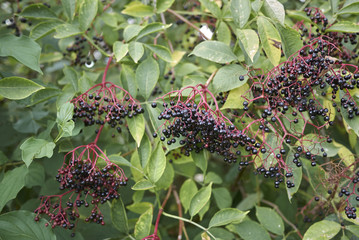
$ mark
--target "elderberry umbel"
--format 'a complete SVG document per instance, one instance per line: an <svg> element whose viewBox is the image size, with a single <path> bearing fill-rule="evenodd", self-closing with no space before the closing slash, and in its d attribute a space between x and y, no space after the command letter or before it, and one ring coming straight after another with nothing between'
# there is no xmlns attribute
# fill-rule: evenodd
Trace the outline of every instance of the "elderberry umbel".
<svg viewBox="0 0 359 240"><path fill-rule="evenodd" d="M74 228L80 216L79 208L83 206L92 208L90 215L84 220L87 222L92 222L104 225L105 223L99 205L111 200L119 197L118 191L121 186L125 186L128 180L123 171L120 167L110 161L100 148L94 143L77 147L65 155L63 164L55 178L60 184L59 190L66 191L61 194L41 197L41 204L35 211L36 215L35 220L38 221L41 215L48 215L51 226L54 227L59 226L70 230Z"/></svg>
<svg viewBox="0 0 359 240"><path fill-rule="evenodd" d="M140 106L139 102L132 97L126 90L110 82L106 82L95 85L83 94L71 100L74 105L74 111L73 120L80 119L85 123L85 126L99 125L103 125L106 123L117 130L120 134L122 130L120 126L124 124L125 119L134 117L140 114L144 113L144 109Z"/></svg>
<svg viewBox="0 0 359 240"><path fill-rule="evenodd" d="M241 145L250 147L256 143L256 139L248 137L235 127L228 118L225 117L219 108L215 97L208 89L205 85L200 84L196 86L189 86L182 89L170 92L160 98L163 102L164 108L158 117L158 119L164 122L157 131L160 135L160 140L165 141L169 145L175 144L178 140L184 155L189 156L192 151L197 153L203 150L206 150L212 153L216 153L224 157L224 161L229 163L236 162L241 153L237 148ZM153 102L152 107L157 107L157 104ZM157 133L154 133L154 137L157 137ZM213 103L210 106L209 102Z"/></svg>
<svg viewBox="0 0 359 240"><path fill-rule="evenodd" d="M336 49L331 53L331 57L337 57L347 62L358 58L357 50L357 46L356 46L358 42L357 37L359 33L351 33L332 31L330 27L334 24L329 24L328 19L319 8L305 8L304 10L309 18L311 23L309 24L303 20L296 23L295 28L301 33L301 37L303 40L304 45L308 44L312 40L317 37L321 37L326 40L331 42ZM355 47L350 49L344 45L348 45L349 44Z"/></svg>

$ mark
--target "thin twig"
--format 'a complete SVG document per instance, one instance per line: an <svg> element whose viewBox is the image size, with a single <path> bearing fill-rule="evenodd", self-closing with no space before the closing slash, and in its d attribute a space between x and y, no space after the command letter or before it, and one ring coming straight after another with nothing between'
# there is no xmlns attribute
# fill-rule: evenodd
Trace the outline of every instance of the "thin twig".
<svg viewBox="0 0 359 240"><path fill-rule="evenodd" d="M204 33L196 26L185 18L179 14L174 11L170 9L167 10L167 11L175 16L190 26L198 31L204 39L209 40L211 40L207 37L206 37Z"/></svg>
<svg viewBox="0 0 359 240"><path fill-rule="evenodd" d="M208 79L205 84L206 87L208 87L208 86L213 79L215 75L217 72L217 71L218 70L214 71Z"/></svg>
<svg viewBox="0 0 359 240"><path fill-rule="evenodd" d="M175 198L178 210L178 214L181 218L183 217L182 212L182 207L180 199L176 190L174 188L173 190L173 194ZM180 218L179 221L179 225L178 238L176 239L181 240L182 238L182 232L184 228L185 228L184 223Z"/></svg>
<svg viewBox="0 0 359 240"><path fill-rule="evenodd" d="M293 228L301 239L303 238L303 237L297 227L291 222L287 219L279 209L279 207L275 204L269 201L261 199L263 200L260 201L272 207L282 218L285 222Z"/></svg>

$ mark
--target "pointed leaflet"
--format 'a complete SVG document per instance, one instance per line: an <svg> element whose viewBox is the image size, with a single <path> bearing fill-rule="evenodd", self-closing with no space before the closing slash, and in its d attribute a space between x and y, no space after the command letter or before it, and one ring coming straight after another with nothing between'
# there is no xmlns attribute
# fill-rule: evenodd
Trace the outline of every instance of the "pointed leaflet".
<svg viewBox="0 0 359 240"><path fill-rule="evenodd" d="M116 61L118 62L122 60L122 58L124 58L128 52L129 45L126 43L125 45L124 43L120 41L116 41L113 45L113 51L115 55Z"/></svg>
<svg viewBox="0 0 359 240"><path fill-rule="evenodd" d="M329 28L325 31L328 32L346 32L348 33L359 32L359 25L355 23L347 21L342 21L334 24Z"/></svg>
<svg viewBox="0 0 359 240"><path fill-rule="evenodd" d="M278 65L281 57L281 39L279 34L277 30L273 25L267 18L260 16L257 20L258 30L261 42L265 52L268 58L273 65L276 66Z"/></svg>
<svg viewBox="0 0 359 240"><path fill-rule="evenodd" d="M129 232L128 222L126 210L125 211L124 205L121 198L117 198L119 199L114 199L111 204L111 217L112 223L121 233L128 234Z"/></svg>
<svg viewBox="0 0 359 240"><path fill-rule="evenodd" d="M239 43L243 53L253 62L254 58L254 57L258 51L259 47L259 39L257 34L254 30L248 29L244 29L242 30L237 30L237 36L239 40Z"/></svg>
<svg viewBox="0 0 359 240"><path fill-rule="evenodd" d="M55 13L50 9L44 5L40 3L38 4L32 4L24 8L20 15L25 18L44 19L56 19L57 17Z"/></svg>
<svg viewBox="0 0 359 240"><path fill-rule="evenodd" d="M250 16L251 10L250 1L248 0L232 0L231 3L231 11L233 19L236 25L240 27L242 29L247 22Z"/></svg>
<svg viewBox="0 0 359 240"><path fill-rule="evenodd" d="M27 240L31 239L42 240L56 240L56 236L50 227L46 227L47 221L43 218L38 222L34 221L36 214L32 213L28 211L21 210L19 211L15 211L6 213L0 216L0 239L15 240Z"/></svg>
<svg viewBox="0 0 359 240"><path fill-rule="evenodd" d="M136 142L138 147L139 147L145 130L145 120L143 116L143 114L139 114L136 116L131 117L133 118L127 118L127 122L129 130L133 138L134 138Z"/></svg>
<svg viewBox="0 0 359 240"><path fill-rule="evenodd" d="M242 66L235 64L230 64L232 65L227 65L219 69L213 79L213 83L214 89L218 92L228 91L241 86L245 84L248 78L249 77L245 76L247 74L247 70L245 70ZM239 81L239 76L244 76L244 81Z"/></svg>
<svg viewBox="0 0 359 240"><path fill-rule="evenodd" d="M154 186L150 181L143 179L145 180L141 180L135 184L132 188L132 190L147 190L153 188Z"/></svg>
<svg viewBox="0 0 359 240"><path fill-rule="evenodd" d="M215 1L209 0L199 0L202 6L203 6L207 9L217 18L221 18L222 12L221 14L221 9L219 7L216 3Z"/></svg>
<svg viewBox="0 0 359 240"><path fill-rule="evenodd" d="M128 50L131 57L134 61L136 63L140 60L144 53L144 48L142 43L138 42L131 42L128 47Z"/></svg>
<svg viewBox="0 0 359 240"><path fill-rule="evenodd" d="M157 0L156 3L156 11L157 13L161 13L167 10L175 1L176 0Z"/></svg>
<svg viewBox="0 0 359 240"><path fill-rule="evenodd" d="M7 202L15 198L20 190L24 187L25 183L25 178L27 174L28 170L24 164L23 166L15 168L15 169L7 171L4 176L0 183L0 190L1 194L0 199L0 211L1 211ZM1 236L1 232L0 230L0 234Z"/></svg>
<svg viewBox="0 0 359 240"><path fill-rule="evenodd" d="M151 226L153 215L153 208L151 207L145 212L141 215L136 223L134 231L134 235L136 239L140 239L144 238L150 234Z"/></svg>
<svg viewBox="0 0 359 240"><path fill-rule="evenodd" d="M47 140L41 139L37 139L33 137L29 137L20 147L21 151L22 159L25 163L28 168L34 158L41 158L46 156L47 158L51 158L53 154L53 151L56 146L56 144L52 142L48 142Z"/></svg>
<svg viewBox="0 0 359 240"><path fill-rule="evenodd" d="M165 61L168 62L172 62L172 57L170 52L168 48L165 47L160 45L146 44L144 45L160 58Z"/></svg>
<svg viewBox="0 0 359 240"><path fill-rule="evenodd" d="M221 187L219 188L214 188L213 191L213 195L216 203L219 209L228 208L232 205L232 198L230 193L227 188Z"/></svg>
<svg viewBox="0 0 359 240"><path fill-rule="evenodd" d="M79 8L79 22L81 30L86 31L90 26L97 13L98 9L98 0L83 0L82 3Z"/></svg>
<svg viewBox="0 0 359 240"><path fill-rule="evenodd" d="M247 220L240 223L241 224L236 224L234 225L234 229L239 235L239 236L245 240L259 240L257 239L265 240L269 240L271 239L269 233L258 223L254 221L250 220Z"/></svg>
<svg viewBox="0 0 359 240"><path fill-rule="evenodd" d="M257 205L256 210L256 216L259 221L262 225L264 227L269 231L278 235L283 235L284 233L284 224L282 218L273 209L266 207L258 207Z"/></svg>
<svg viewBox="0 0 359 240"><path fill-rule="evenodd" d="M152 149L151 143L147 135L148 134L144 134L144 135L141 141L140 146L138 149L138 152L139 154L142 167L143 168L145 168L146 167L151 155Z"/></svg>
<svg viewBox="0 0 359 240"><path fill-rule="evenodd" d="M62 0L62 5L65 13L69 20L71 21L73 20L76 8L76 0Z"/></svg>
<svg viewBox="0 0 359 240"><path fill-rule="evenodd" d="M19 77L8 77L0 80L0 95L1 95L6 98L10 99L15 100L23 99L38 91L42 89L44 89L44 87L28 79L23 78Z"/></svg>
<svg viewBox="0 0 359 240"><path fill-rule="evenodd" d="M210 228L220 226L227 225L231 223L240 223L245 217L249 212L250 211L243 212L235 208L227 208L219 211L211 218L208 228Z"/></svg>
<svg viewBox="0 0 359 240"><path fill-rule="evenodd" d="M190 206L191 201L193 197L198 191L196 184L192 179L187 179L182 185L180 189L179 195L181 202L182 205L186 214Z"/></svg>
<svg viewBox="0 0 359 240"><path fill-rule="evenodd" d="M284 6L277 0L264 0L263 9L264 14L274 20L278 20L283 26L284 23L285 13Z"/></svg>
<svg viewBox="0 0 359 240"><path fill-rule="evenodd" d="M215 41L204 41L197 45L194 49L190 55L195 55L202 58L218 63L226 63L230 62L235 61L237 60L237 56L232 52L231 48L224 43L223 42Z"/></svg>
<svg viewBox="0 0 359 240"><path fill-rule="evenodd" d="M291 173L293 173L293 177L287 178L286 177L286 181L289 180L295 184L295 186L290 188L286 187L287 192L290 203L293 196L298 190L300 186L302 178L302 169L301 167L297 167L295 163L293 163L294 155L291 151L287 156L286 163L289 169L291 169Z"/></svg>
<svg viewBox="0 0 359 240"><path fill-rule="evenodd" d="M284 27L280 24L276 24L276 26L279 31L283 45L283 50L285 55L287 59L293 54L300 50L303 46L303 41L299 39L301 38L299 32L294 29L286 25Z"/></svg>
<svg viewBox="0 0 359 240"><path fill-rule="evenodd" d="M159 67L157 62L150 56L138 66L136 70L136 81L138 86L139 92L140 96L141 95L147 100L150 96L158 80L159 76Z"/></svg>
<svg viewBox="0 0 359 240"><path fill-rule="evenodd" d="M146 5L145 5L138 1L133 1L131 2L125 6L125 8L121 13L135 17L142 17L151 16L154 14L153 7Z"/></svg>
<svg viewBox="0 0 359 240"><path fill-rule="evenodd" d="M164 24L156 22L155 22L147 25L140 30L136 38L136 40L137 40L143 37L156 32L163 31L171 26L171 24Z"/></svg>
<svg viewBox="0 0 359 240"><path fill-rule="evenodd" d="M193 197L190 204L189 212L191 216L192 217L196 215L207 203L210 200L212 188L212 184L211 182L208 186L204 187L201 188Z"/></svg>
<svg viewBox="0 0 359 240"><path fill-rule="evenodd" d="M158 143L152 154L148 164L148 176L152 183L156 183L161 177L165 169L166 165L166 157L164 152L162 148L162 144L160 143Z"/></svg>
<svg viewBox="0 0 359 240"><path fill-rule="evenodd" d="M42 74L39 64L41 49L40 45L30 38L24 35L17 37L11 34L4 34L0 36L0 57L6 57L10 56L15 58L18 61L28 67Z"/></svg>
<svg viewBox="0 0 359 240"><path fill-rule="evenodd" d="M311 225L304 235L302 240L326 239L330 239L336 235L340 230L341 228L340 224L335 222L326 220L322 220L322 221L314 223L315 224Z"/></svg>

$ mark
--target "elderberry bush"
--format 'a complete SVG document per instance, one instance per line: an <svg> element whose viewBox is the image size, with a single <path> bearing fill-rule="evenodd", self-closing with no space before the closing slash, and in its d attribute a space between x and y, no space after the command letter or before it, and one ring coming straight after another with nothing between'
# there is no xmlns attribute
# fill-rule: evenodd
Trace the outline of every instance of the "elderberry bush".
<svg viewBox="0 0 359 240"><path fill-rule="evenodd" d="M0 239L20 239L27 238L43 240L66 239L134 239L149 240L172 239L245 239L358 239L359 173L359 72L358 63L359 3L353 0L331 1L232 0L226 1L198 0L163 1L97 0L55 1L3 0L0 5L0 129L3 136L0 141Z"/></svg>

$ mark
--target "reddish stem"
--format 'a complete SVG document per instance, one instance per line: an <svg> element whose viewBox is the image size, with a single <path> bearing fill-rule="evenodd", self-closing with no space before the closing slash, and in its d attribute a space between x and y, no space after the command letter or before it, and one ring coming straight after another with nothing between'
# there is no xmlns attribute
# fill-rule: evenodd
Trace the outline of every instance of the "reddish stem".
<svg viewBox="0 0 359 240"><path fill-rule="evenodd" d="M107 72L109 68L111 61L112 63L113 56L110 56L108 60L107 64L105 68L102 80L103 87L105 85Z"/></svg>

